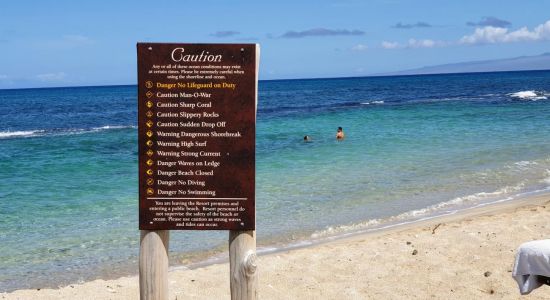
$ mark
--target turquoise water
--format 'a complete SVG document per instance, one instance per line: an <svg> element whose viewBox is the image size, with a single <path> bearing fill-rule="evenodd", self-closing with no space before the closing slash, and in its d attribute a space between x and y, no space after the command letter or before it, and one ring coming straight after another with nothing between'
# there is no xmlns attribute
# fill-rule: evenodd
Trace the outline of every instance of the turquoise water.
<svg viewBox="0 0 550 300"><path fill-rule="evenodd" d="M520 194L549 190L550 183L550 72L515 72L505 73L272 81L260 82L257 134L257 231L259 243L263 248L427 217L495 201L512 200ZM137 218L137 171L136 86L17 90L0 90L0 201L0 291L58 285L100 277L136 273L139 238ZM225 248L228 232L172 232L170 244L173 265L196 254ZM347 138L341 142L334 140L337 126L343 127ZM311 142L302 142L306 134L313 138Z"/></svg>

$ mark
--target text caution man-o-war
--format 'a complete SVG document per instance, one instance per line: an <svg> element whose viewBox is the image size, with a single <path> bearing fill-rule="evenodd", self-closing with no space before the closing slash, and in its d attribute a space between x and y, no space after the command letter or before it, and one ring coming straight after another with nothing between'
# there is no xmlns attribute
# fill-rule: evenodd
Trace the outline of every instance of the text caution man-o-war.
<svg viewBox="0 0 550 300"><path fill-rule="evenodd" d="M255 131L257 88L257 44L179 44L140 43L137 45L138 57L139 187L139 206L140 230L204 229L255 230Z"/></svg>

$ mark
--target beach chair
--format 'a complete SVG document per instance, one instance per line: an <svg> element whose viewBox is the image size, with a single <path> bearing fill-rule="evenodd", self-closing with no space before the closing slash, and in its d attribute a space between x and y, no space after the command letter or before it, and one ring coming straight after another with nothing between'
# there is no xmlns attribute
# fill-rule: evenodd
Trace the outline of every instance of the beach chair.
<svg viewBox="0 0 550 300"><path fill-rule="evenodd" d="M529 294L533 290L543 285L550 285L550 240L539 240L535 241L527 242L519 246L516 256L512 275L518 284L520 292L523 295Z"/></svg>

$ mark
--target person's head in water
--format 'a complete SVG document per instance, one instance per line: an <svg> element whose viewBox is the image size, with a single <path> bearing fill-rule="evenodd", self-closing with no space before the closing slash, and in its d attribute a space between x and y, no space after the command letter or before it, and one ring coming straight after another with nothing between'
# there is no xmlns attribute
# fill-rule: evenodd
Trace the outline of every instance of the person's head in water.
<svg viewBox="0 0 550 300"><path fill-rule="evenodd" d="M311 138L307 135L305 135L303 139L305 142L306 140L306 142L311 140Z"/></svg>
<svg viewBox="0 0 550 300"><path fill-rule="evenodd" d="M342 127L338 127L336 137L337 140L343 140L345 136L343 131Z"/></svg>

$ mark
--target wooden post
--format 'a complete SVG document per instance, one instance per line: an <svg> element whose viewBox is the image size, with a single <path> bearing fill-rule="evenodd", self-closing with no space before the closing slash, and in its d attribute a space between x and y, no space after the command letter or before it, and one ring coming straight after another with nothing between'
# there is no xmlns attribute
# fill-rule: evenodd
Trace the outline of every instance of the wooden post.
<svg viewBox="0 0 550 300"><path fill-rule="evenodd" d="M230 280L231 300L253 300L257 299L257 284L258 280L257 267L256 244L256 231L229 231Z"/></svg>
<svg viewBox="0 0 550 300"><path fill-rule="evenodd" d="M169 235L169 230L161 230L155 231L141 230L140 247L139 268L140 286L140 300L168 300L168 257Z"/></svg>

